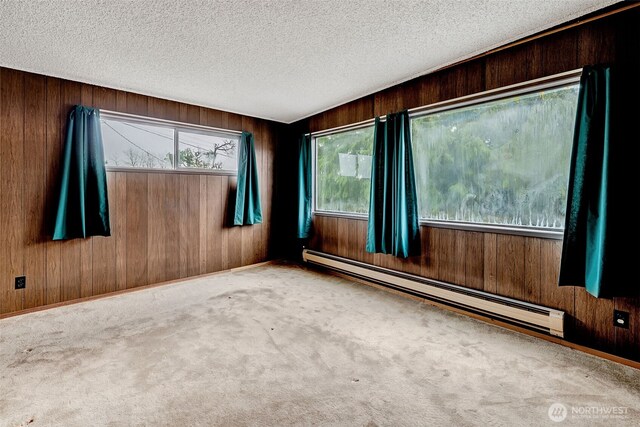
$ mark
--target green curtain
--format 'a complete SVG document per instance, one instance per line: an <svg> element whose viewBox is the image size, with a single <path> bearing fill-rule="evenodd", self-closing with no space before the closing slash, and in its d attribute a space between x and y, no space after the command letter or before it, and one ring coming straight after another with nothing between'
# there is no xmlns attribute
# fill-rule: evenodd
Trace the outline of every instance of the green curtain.
<svg viewBox="0 0 640 427"><path fill-rule="evenodd" d="M310 237L312 222L312 185L311 168L312 164L311 143L311 134L306 134L299 137L298 148L298 207L297 230L297 237L301 239L306 239Z"/></svg>
<svg viewBox="0 0 640 427"><path fill-rule="evenodd" d="M91 236L110 236L109 209L105 165L101 131L99 110L78 105L73 108L69 115L67 122L67 131L62 162L62 175L54 228L53 233L53 240L61 240L79 238L85 238Z"/></svg>
<svg viewBox="0 0 640 427"><path fill-rule="evenodd" d="M628 251L620 248L620 242L629 239L628 218L629 209L625 205L629 195L624 189L637 188L628 180L630 171L624 164L631 155L634 143L630 138L632 134L626 135L622 133L623 120L616 122L618 107L615 97L618 85L615 72L608 66L590 66L583 69L580 85L571 164L563 248L559 281L559 286L584 286L589 293L597 297L623 296L633 293L629 286L636 282L631 276L625 277L624 271L630 272L630 260L625 260Z"/></svg>
<svg viewBox="0 0 640 427"><path fill-rule="evenodd" d="M369 219L366 249L369 252L390 254L404 258L420 254L421 247L419 229L415 178L411 143L410 124L408 112L404 111L399 113L386 115L386 121L381 122L379 117L375 119L374 136L374 148L372 162Z"/></svg>
<svg viewBox="0 0 640 427"><path fill-rule="evenodd" d="M254 141L253 134L249 132L243 132L240 138L238 156L238 168L237 187L234 220L234 225L247 225L261 223L262 218L260 194L257 165L255 154Z"/></svg>

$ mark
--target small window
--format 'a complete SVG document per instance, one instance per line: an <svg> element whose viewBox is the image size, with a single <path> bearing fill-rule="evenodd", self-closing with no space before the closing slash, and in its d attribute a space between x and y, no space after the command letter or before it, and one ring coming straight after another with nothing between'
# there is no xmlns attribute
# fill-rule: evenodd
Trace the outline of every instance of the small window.
<svg viewBox="0 0 640 427"><path fill-rule="evenodd" d="M335 212L354 214L367 214L369 206L369 201L371 166L371 160L373 145L373 126L324 136L315 137L316 169L316 211Z"/></svg>
<svg viewBox="0 0 640 427"><path fill-rule="evenodd" d="M174 153L174 128L157 126L102 117L101 122L106 166L132 168L159 169L170 169L174 167L173 161Z"/></svg>
<svg viewBox="0 0 640 427"><path fill-rule="evenodd" d="M216 173L237 173L237 151L239 139L239 134L204 127L168 122L140 117L121 116L116 113L101 113L101 122L106 166L112 168L122 168L172 170L188 169Z"/></svg>
<svg viewBox="0 0 640 427"><path fill-rule="evenodd" d="M237 154L238 138L227 136L221 136L213 134L179 131L179 167L199 169L237 171Z"/></svg>

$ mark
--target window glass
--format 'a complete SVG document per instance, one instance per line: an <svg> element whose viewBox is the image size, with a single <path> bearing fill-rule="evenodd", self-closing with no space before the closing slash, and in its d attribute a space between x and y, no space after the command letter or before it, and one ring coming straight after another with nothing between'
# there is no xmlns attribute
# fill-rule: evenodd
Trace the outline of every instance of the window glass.
<svg viewBox="0 0 640 427"><path fill-rule="evenodd" d="M237 170L237 154L238 138L209 134L179 131L179 166L183 168L192 168L222 170Z"/></svg>
<svg viewBox="0 0 640 427"><path fill-rule="evenodd" d="M315 138L316 158L316 210L347 213L368 213L369 200L371 165L371 157L373 146L373 126L364 128L332 134Z"/></svg>
<svg viewBox="0 0 640 427"><path fill-rule="evenodd" d="M101 118L101 124L106 166L157 169L173 169L174 145L174 129L170 127L156 126L107 118Z"/></svg>
<svg viewBox="0 0 640 427"><path fill-rule="evenodd" d="M570 157L577 102L578 84L562 87L434 113L412 119L412 141L420 215L423 219L559 229L564 225Z"/></svg>

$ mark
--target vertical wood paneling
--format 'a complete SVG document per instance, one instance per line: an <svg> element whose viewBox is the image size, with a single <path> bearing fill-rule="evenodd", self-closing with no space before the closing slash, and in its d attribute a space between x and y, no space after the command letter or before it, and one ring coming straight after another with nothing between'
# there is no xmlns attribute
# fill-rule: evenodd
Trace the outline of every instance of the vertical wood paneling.
<svg viewBox="0 0 640 427"><path fill-rule="evenodd" d="M132 114L142 115L144 116L148 115L148 110L149 98L139 94L132 93L126 92L126 112Z"/></svg>
<svg viewBox="0 0 640 427"><path fill-rule="evenodd" d="M127 174L123 173L115 173L114 180L115 185L113 189L115 193L110 192L110 203L114 201L115 207L110 210L115 214L111 219L112 235L115 239L116 248L115 249L116 256L115 260L116 266L116 290L122 290L127 288L127 232L128 228L127 221Z"/></svg>
<svg viewBox="0 0 640 427"><path fill-rule="evenodd" d="M24 273L24 232L23 199L24 185L22 173L23 159L24 125L24 74L17 71L2 69L0 93L1 113L0 156L2 163L0 170L0 198L3 207L0 211L0 265L0 288L3 301L2 309L7 312L23 309L24 290L14 290L14 277Z"/></svg>
<svg viewBox="0 0 640 427"><path fill-rule="evenodd" d="M615 333L613 323L614 302L612 299L596 298L586 292L584 288L580 287L575 289L575 299L576 337L579 342L593 344L602 349L609 351L613 351L615 346Z"/></svg>
<svg viewBox="0 0 640 427"><path fill-rule="evenodd" d="M126 174L126 192L127 196L126 211L126 257L127 261L126 268L126 278L127 288L142 286L148 284L148 220L149 216L148 203L148 174L131 172Z"/></svg>
<svg viewBox="0 0 640 427"><path fill-rule="evenodd" d="M458 272L456 266L460 263L457 259L456 246L456 230L445 229L441 229L437 231L439 236L437 249L439 258L438 269L438 279L451 283L459 283L460 272ZM462 270L464 273L464 268Z"/></svg>
<svg viewBox="0 0 640 427"><path fill-rule="evenodd" d="M173 280L180 277L180 225L181 221L180 196L180 186L179 175L173 174L167 174L165 178L166 193L164 199L163 211L166 218L165 248L166 252L165 264L166 280Z"/></svg>
<svg viewBox="0 0 640 427"><path fill-rule="evenodd" d="M200 124L200 107L184 104L180 104L179 109L179 121L194 124Z"/></svg>
<svg viewBox="0 0 640 427"><path fill-rule="evenodd" d="M243 226L239 227L240 231L241 241L241 264L245 265L247 264L251 264L253 261L254 248L253 243L254 230L253 226Z"/></svg>
<svg viewBox="0 0 640 427"><path fill-rule="evenodd" d="M616 18L593 22L593 25L579 27L577 36L578 40L577 45L577 58L578 66L613 63L616 58L616 31L615 26L620 23Z"/></svg>
<svg viewBox="0 0 640 427"><path fill-rule="evenodd" d="M166 267L167 249L166 251L167 231L167 215L154 215L153 212L163 212L164 208L165 198L167 193L166 184L166 175L153 173L148 175L147 204L148 211L152 213L148 215L147 230L148 252L148 277L149 283L156 283L167 280Z"/></svg>
<svg viewBox="0 0 640 427"><path fill-rule="evenodd" d="M41 237L45 235L45 216L46 202L45 198L46 174L46 77L26 73L24 94L25 106L25 120L30 122L29 126L24 125L24 151L25 159L23 171L24 234L25 238L24 247L24 273L29 279L29 284L24 292L24 308L40 306L46 303L45 240Z"/></svg>
<svg viewBox="0 0 640 427"><path fill-rule="evenodd" d="M263 173L263 148L264 140L262 136L262 128L258 122L254 120L253 128L255 153L257 165L258 183L258 187L263 200L265 193L265 183ZM263 250L263 244L262 235L265 222L263 221L262 222L252 225L253 235L251 263L257 262L261 257Z"/></svg>
<svg viewBox="0 0 640 427"><path fill-rule="evenodd" d="M541 240L536 238L530 238L525 238L524 259L524 300L536 303L540 302L540 284L541 270L540 266L541 260Z"/></svg>
<svg viewBox="0 0 640 427"><path fill-rule="evenodd" d="M109 203L111 226L111 237L98 237L93 239L93 263L92 267L93 281L93 294L101 294L117 290L116 267L116 252L117 230L115 230L114 219L117 215L116 198L116 172L107 172L107 184L109 196ZM95 87L93 89L93 103L94 107L102 109L113 110L117 110L116 99L116 92L110 89Z"/></svg>
<svg viewBox="0 0 640 427"><path fill-rule="evenodd" d="M428 278L437 279L439 278L439 267L438 262L440 258L439 245L439 236L438 229L430 227L422 227L421 234L423 248L423 252L421 270L421 275Z"/></svg>
<svg viewBox="0 0 640 427"><path fill-rule="evenodd" d="M525 238L520 236L504 235L497 235L497 265L499 266L497 277L497 293L501 295L518 299L524 299L525 295L524 264L524 246Z"/></svg>
<svg viewBox="0 0 640 427"><path fill-rule="evenodd" d="M199 250L199 264L198 268L199 274L203 274L208 271L207 266L207 250L209 235L207 231L208 210L210 210L211 203L207 189L207 176L202 174L199 178Z"/></svg>
<svg viewBox="0 0 640 427"><path fill-rule="evenodd" d="M176 102L157 98L148 98L147 103L147 112L149 116L162 119L169 120L179 120L179 112L180 108Z"/></svg>
<svg viewBox="0 0 640 427"><path fill-rule="evenodd" d="M454 257L453 270L454 283L459 284L464 284L465 282L466 251L465 249L467 232L460 230L455 230L454 235Z"/></svg>
<svg viewBox="0 0 640 427"><path fill-rule="evenodd" d="M545 306L565 311L568 317L565 323L570 332L573 325L574 307L574 287L558 287L558 281L562 244L560 241L548 240L542 240L540 246L540 266L541 270L540 283L540 298L539 303Z"/></svg>
<svg viewBox="0 0 640 427"><path fill-rule="evenodd" d="M352 224L348 229L347 246L348 258L357 260L362 261L362 257L361 255L365 250L365 248L360 246L360 235L359 237L360 230L359 223L363 221L354 220Z"/></svg>
<svg viewBox="0 0 640 427"><path fill-rule="evenodd" d="M323 241L324 244L328 251L332 253L338 253L338 218L332 217L324 217L325 226L327 231L327 237Z"/></svg>
<svg viewBox="0 0 640 427"><path fill-rule="evenodd" d="M229 177L224 176L219 179L220 183L219 184L220 188L219 195L220 196L219 203L220 210L219 214L220 216L219 221L220 227L221 260L221 269L229 269L230 268L230 229L226 220L226 215L229 196Z"/></svg>
<svg viewBox="0 0 640 427"><path fill-rule="evenodd" d="M374 117L374 96L367 96L346 104L332 109L313 117L309 124L309 130L313 132L326 129L363 121Z"/></svg>
<svg viewBox="0 0 640 427"><path fill-rule="evenodd" d="M93 246L94 238L89 238L85 239L80 239L80 258L81 262L80 279L80 297L88 297L94 294L93 287ZM80 87L80 104L86 106L93 106L93 88L91 85L83 84Z"/></svg>
<svg viewBox="0 0 640 427"><path fill-rule="evenodd" d="M468 66L459 68L457 67L441 71L437 76L438 82L437 86L438 90L438 101L442 101L456 98L483 91L485 88L484 73L485 69L483 60L468 64Z"/></svg>
<svg viewBox="0 0 640 427"><path fill-rule="evenodd" d="M115 218L109 218L112 222L112 234L115 238L116 246L116 290L122 290L127 288L127 266L128 262L127 257L127 232L128 228L127 221L127 174L123 173L115 173L116 193L112 198L110 195L110 202L115 200L116 208L112 210L115 214ZM116 91L116 111L127 111L127 93L120 91Z"/></svg>
<svg viewBox="0 0 640 427"><path fill-rule="evenodd" d="M468 232L470 233L466 233L466 244L462 247L466 249L465 258L465 278L463 284L472 288L482 290L484 287L484 242L483 233Z"/></svg>
<svg viewBox="0 0 640 427"><path fill-rule="evenodd" d="M337 254L344 257L348 257L348 248L349 240L348 242L349 230L351 220L344 218L337 218L337 231L338 235L337 240Z"/></svg>
<svg viewBox="0 0 640 427"><path fill-rule="evenodd" d="M490 233L484 233L484 291L492 293L497 293L497 235Z"/></svg>
<svg viewBox="0 0 640 427"><path fill-rule="evenodd" d="M235 197L237 189L237 177L231 176L228 180L228 184L227 199L225 204L226 208L225 222L225 226L228 227L228 262L229 268L234 268L240 266L242 263L242 227L233 226L233 221Z"/></svg>
<svg viewBox="0 0 640 427"><path fill-rule="evenodd" d="M621 298L614 298L614 303L615 309L629 313L629 329L618 327L614 328L615 334L615 353L634 360L640 359L640 297L629 297Z"/></svg>
<svg viewBox="0 0 640 427"><path fill-rule="evenodd" d="M263 229L263 250L262 259L272 257L274 253L273 245L268 244L271 240L274 230L274 226L275 220L272 213L274 202L275 163L274 159L276 150L276 139L268 127L263 127L263 137L265 140L262 169L265 182L264 193L267 199L262 201L263 211L263 217L265 225Z"/></svg>
<svg viewBox="0 0 640 427"><path fill-rule="evenodd" d="M206 210L206 227L204 231L206 238L207 249L206 254L206 269L210 272L218 271L223 269L223 235L228 232L224 229L223 218L222 190L223 178L226 186L226 178L219 176L206 176L206 182L207 203ZM214 236L214 230L223 230L218 236Z"/></svg>
<svg viewBox="0 0 640 427"><path fill-rule="evenodd" d="M82 283L84 268L85 267L82 256L82 250L85 245L81 238L61 242L62 278L61 296L64 301L82 297ZM61 108L62 112L60 125L62 142L60 147L64 150L64 141L66 137L66 123L69 113L74 106L81 103L82 99L82 85L76 82L64 81L63 79L61 87ZM56 176L57 183L59 186L59 176ZM87 289L87 284L83 287ZM59 155L62 156L62 150Z"/></svg>
<svg viewBox="0 0 640 427"><path fill-rule="evenodd" d="M394 268L404 271L411 274L420 275L421 271L421 257L419 254L418 256L414 256L406 258L395 258L396 264Z"/></svg>
<svg viewBox="0 0 640 427"><path fill-rule="evenodd" d="M179 176L180 186L180 236L179 240L180 250L180 277L187 277L199 274L200 266L200 241L199 237L200 233L200 177L197 175L185 175Z"/></svg>
<svg viewBox="0 0 640 427"><path fill-rule="evenodd" d="M537 78L542 77L542 50L540 42L536 41L531 43L517 46L511 49L501 51L489 56L485 59L486 63L485 74L485 84L486 90L493 89Z"/></svg>
<svg viewBox="0 0 640 427"><path fill-rule="evenodd" d="M47 77L46 82L46 178L45 194L46 200L46 216L44 237L47 241L45 250L46 254L46 304L53 304L61 301L62 273L61 246L58 242L53 242L49 239L52 234L54 221L55 197L57 190L60 159L62 151L62 140L60 123L62 122L61 97L61 84L59 79Z"/></svg>
<svg viewBox="0 0 640 427"><path fill-rule="evenodd" d="M403 109L403 103L402 86L396 86L377 93L374 96L374 116L383 116L391 113L395 113Z"/></svg>
<svg viewBox="0 0 640 427"><path fill-rule="evenodd" d="M542 61L541 65L543 75L551 75L578 68L578 46L577 41L579 29L571 29L561 33L556 37L551 39L546 43L541 45L542 53Z"/></svg>
<svg viewBox="0 0 640 427"><path fill-rule="evenodd" d="M326 231L322 223L322 216L313 215L312 218L312 233L307 246L311 249L315 250L324 251L324 248L322 244L322 236L326 234Z"/></svg>

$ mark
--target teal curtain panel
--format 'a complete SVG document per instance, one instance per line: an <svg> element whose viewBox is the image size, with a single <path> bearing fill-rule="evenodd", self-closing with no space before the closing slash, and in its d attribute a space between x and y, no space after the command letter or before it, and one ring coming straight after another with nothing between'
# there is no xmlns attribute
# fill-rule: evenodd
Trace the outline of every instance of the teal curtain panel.
<svg viewBox="0 0 640 427"><path fill-rule="evenodd" d="M238 166L237 187L234 220L234 225L249 225L261 223L262 219L261 203L258 176L257 164L256 160L253 134L249 132L243 132L240 139L238 150Z"/></svg>
<svg viewBox="0 0 640 427"><path fill-rule="evenodd" d="M297 237L300 239L306 239L310 237L312 224L312 181L311 170L312 166L311 139L311 134L305 134L300 137L298 143L298 200Z"/></svg>
<svg viewBox="0 0 640 427"><path fill-rule="evenodd" d="M375 119L374 136L374 146L371 175L370 205L368 221L368 232L366 248L367 252L389 254L404 258L420 254L421 250L415 178L411 143L410 124L408 111L386 115L386 121L382 122L379 117Z"/></svg>
<svg viewBox="0 0 640 427"><path fill-rule="evenodd" d="M638 282L632 277L624 277L624 271L630 271L630 265L624 260L626 256L620 244L630 238L629 221L622 216L628 211L624 202L629 200L622 190L631 184L628 179L629 170L624 164L624 158L630 156L634 141L620 133L622 122L615 120L619 105L616 99L617 86L615 70L607 66L592 66L584 68L581 79L572 153L563 247L559 286L582 286L595 297L605 297L624 296L630 293L629 284Z"/></svg>
<svg viewBox="0 0 640 427"><path fill-rule="evenodd" d="M62 162L62 173L53 234L53 240L63 240L96 236L110 236L109 208L106 176L99 110L78 105L73 108L68 117L67 124L67 131Z"/></svg>

